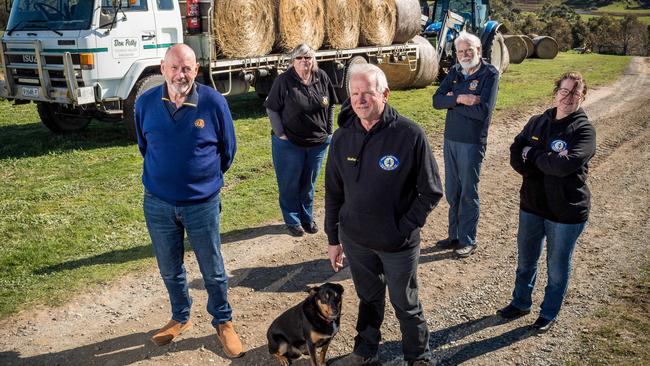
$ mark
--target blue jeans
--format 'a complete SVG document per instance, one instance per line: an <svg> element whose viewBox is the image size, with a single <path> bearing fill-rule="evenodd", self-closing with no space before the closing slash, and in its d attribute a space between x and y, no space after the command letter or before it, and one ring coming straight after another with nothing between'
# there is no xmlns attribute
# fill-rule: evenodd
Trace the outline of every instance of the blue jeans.
<svg viewBox="0 0 650 366"><path fill-rule="evenodd" d="M327 142L317 146L309 147L301 147L287 140L283 140L272 134L272 156L278 184L279 194L279 202L285 224L289 226L298 226L302 223L307 224L313 222L313 208L314 188L330 139L328 138Z"/></svg>
<svg viewBox="0 0 650 366"><path fill-rule="evenodd" d="M541 305L540 316L549 320L553 320L557 317L567 290L571 269L572 257L576 242L587 222L576 224L564 224L551 221L530 213L520 210L519 217L519 225L517 241L518 247L518 264L516 275L515 287L513 293L512 305L521 310L529 310L532 306L532 294L537 276L538 264L545 238L547 242L547 262L548 282L545 290L544 299Z"/></svg>
<svg viewBox="0 0 650 366"><path fill-rule="evenodd" d="M144 215L155 253L160 273L169 294L172 312L172 319L184 323L190 318L191 299L189 295L184 259L184 246L183 241L185 232L195 253L208 295L207 312L213 316L212 326L231 320L232 310L227 298L227 277L220 249L220 194L216 195L207 202L189 206L177 207L161 200L145 191L144 200Z"/></svg>
<svg viewBox="0 0 650 366"><path fill-rule="evenodd" d="M456 142L445 139L443 148L445 171L445 195L449 206L448 223L448 238L452 239L458 239L461 246L470 245L475 245L479 215L480 205L478 189L480 172L486 149L485 145Z"/></svg>

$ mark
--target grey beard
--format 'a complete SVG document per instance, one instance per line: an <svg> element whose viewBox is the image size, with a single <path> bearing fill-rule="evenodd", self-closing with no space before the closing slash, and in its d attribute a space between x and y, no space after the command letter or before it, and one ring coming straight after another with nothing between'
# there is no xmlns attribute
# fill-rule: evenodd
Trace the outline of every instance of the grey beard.
<svg viewBox="0 0 650 366"><path fill-rule="evenodd" d="M459 61L460 64L462 68L462 71L463 75L468 75L468 70L473 68L479 65L480 61L480 57L477 55L469 62L465 62Z"/></svg>

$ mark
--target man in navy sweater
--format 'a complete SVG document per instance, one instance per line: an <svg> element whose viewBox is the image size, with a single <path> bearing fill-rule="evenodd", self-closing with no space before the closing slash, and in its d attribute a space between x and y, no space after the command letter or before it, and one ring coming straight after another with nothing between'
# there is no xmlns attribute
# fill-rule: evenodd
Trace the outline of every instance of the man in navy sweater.
<svg viewBox="0 0 650 366"><path fill-rule="evenodd" d="M215 90L194 81L199 68L194 52L187 45L179 44L169 48L160 67L166 83L142 93L136 102L135 119L139 148L144 160L142 180L144 187L144 214L161 275L168 291L172 313L171 320L153 336L152 340L159 345L167 344L191 326L190 315L191 303L185 269L183 262L185 232L195 253L208 295L207 311L213 316L212 324L227 356L237 357L243 354L243 347L232 325L232 310L227 298L227 277L220 248L220 190L224 183L223 176L232 163L236 150L235 132L231 115L225 98Z"/></svg>
<svg viewBox="0 0 650 366"><path fill-rule="evenodd" d="M481 165L485 154L489 124L495 104L498 90L499 73L496 68L481 59L481 44L478 37L463 31L455 40L458 63L452 67L433 97L433 108L447 110L444 135L445 195L449 205L448 237L438 242L439 247L454 248L457 256L463 258L470 256L475 250L480 206L478 188Z"/></svg>
<svg viewBox="0 0 650 366"><path fill-rule="evenodd" d="M334 133L326 166L325 187L325 230L329 241L328 254L333 270L338 271L343 265L343 252L348 259L355 289L359 298L359 311L353 352L335 362L331 366L355 366L376 364L385 309L386 287L400 325L404 358L410 366L428 365L430 361L429 334L422 307L418 296L417 269L420 252L420 230L429 214L442 197L442 188L437 165L424 132L416 123L402 116L388 104L389 91L385 75L376 65L360 64L350 68L350 97L343 105L338 117L339 129Z"/></svg>

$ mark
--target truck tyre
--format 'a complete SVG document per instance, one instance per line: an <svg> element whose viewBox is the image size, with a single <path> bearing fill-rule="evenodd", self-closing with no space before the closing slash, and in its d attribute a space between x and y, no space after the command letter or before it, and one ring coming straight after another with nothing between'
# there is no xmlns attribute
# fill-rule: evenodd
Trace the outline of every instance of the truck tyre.
<svg viewBox="0 0 650 366"><path fill-rule="evenodd" d="M349 96L349 89L350 77L349 70L353 65L358 64L366 64L367 60L362 56L357 55L353 57L346 63L344 80L341 88L336 88L337 96L339 100L339 103L343 103Z"/></svg>
<svg viewBox="0 0 650 366"><path fill-rule="evenodd" d="M80 109L70 108L65 105L52 103L38 102L37 105L37 111L43 124L54 133L59 134L71 133L85 129L93 117L80 115Z"/></svg>
<svg viewBox="0 0 650 366"><path fill-rule="evenodd" d="M137 141L137 136L136 132L134 115L135 111L135 102L138 97L146 91L152 88L163 84L165 80L161 74L150 74L137 81L128 97L124 102L123 109L123 123L126 128L129 139L133 141Z"/></svg>
<svg viewBox="0 0 650 366"><path fill-rule="evenodd" d="M487 51L488 61L491 64L498 70L501 75L504 72L508 65L504 65L504 55L507 51L503 37L501 33L497 32L494 36ZM509 59L506 63L509 64Z"/></svg>

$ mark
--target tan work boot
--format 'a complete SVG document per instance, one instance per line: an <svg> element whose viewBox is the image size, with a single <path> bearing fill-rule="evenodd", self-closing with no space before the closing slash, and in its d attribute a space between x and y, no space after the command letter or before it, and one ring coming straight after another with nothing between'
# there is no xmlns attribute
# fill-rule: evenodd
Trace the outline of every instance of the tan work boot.
<svg viewBox="0 0 650 366"><path fill-rule="evenodd" d="M185 331L189 329L192 325L191 320L189 320L185 323L181 323L177 321L172 319L151 338L153 342L159 346L161 346L169 343L175 338Z"/></svg>
<svg viewBox="0 0 650 366"><path fill-rule="evenodd" d="M241 342L233 327L232 321L228 321L225 323L219 324L216 329L217 333L217 337L221 344L226 355L231 358L237 358L243 356L243 347Z"/></svg>

